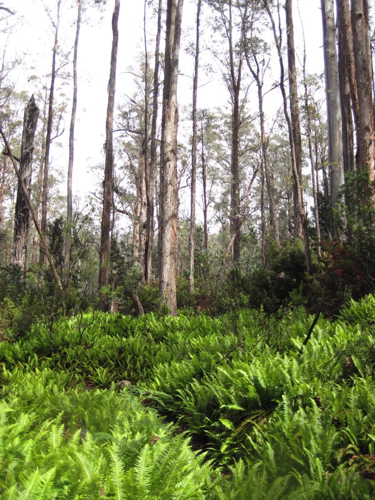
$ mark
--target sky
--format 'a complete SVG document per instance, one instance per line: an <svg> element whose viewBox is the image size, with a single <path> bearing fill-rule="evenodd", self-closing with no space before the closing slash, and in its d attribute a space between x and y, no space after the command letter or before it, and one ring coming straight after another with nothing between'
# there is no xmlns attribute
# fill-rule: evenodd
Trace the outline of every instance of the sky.
<svg viewBox="0 0 375 500"><path fill-rule="evenodd" d="M84 195L93 189L98 180L89 170L91 166L103 163L104 155L105 116L107 101L107 91L112 34L111 29L111 19L114 1L109 0L107 8L101 15L92 8L84 15L85 20L81 28L78 69L79 77L78 104L76 131L74 177L73 188L76 194ZM29 88L31 93L35 91L35 80L29 83L31 74L46 75L50 70L51 63L52 31L44 8L55 6L55 0L9 0L12 9L17 12L16 35L9 39L9 55L16 53L24 59L24 64L18 75L18 88ZM123 0L120 11L118 64L117 77L117 103L121 101L124 95L132 95L132 78L128 71L129 66L137 67L143 46L143 0ZM322 38L320 0L297 0L304 26L309 58L307 62L309 72L323 72ZM228 99L218 73L214 78L202 76L198 99L198 106L210 107L225 106ZM192 79L183 75L193 73L193 58L185 55L180 61L179 100L180 104L189 104L191 100ZM185 0L183 19L182 45L186 44L189 37L194 35L195 9L193 0ZM71 9L63 21L65 27L62 37L62 46L68 49L73 45L75 10ZM61 139L64 148L53 152L56 162L60 163L63 170L67 164L67 147L70 112L69 104L65 127L65 137ZM298 54L302 57L302 39L298 9L295 3L294 10L294 19ZM274 108L279 97L275 97L276 91L272 91L265 100L269 110ZM151 43L155 33L156 19L150 19L148 23L147 32ZM66 85L66 92L69 99L71 92L70 87ZM277 67L275 73L275 81L278 77ZM208 43L202 40L202 47ZM68 31L67 26L73 26Z"/></svg>

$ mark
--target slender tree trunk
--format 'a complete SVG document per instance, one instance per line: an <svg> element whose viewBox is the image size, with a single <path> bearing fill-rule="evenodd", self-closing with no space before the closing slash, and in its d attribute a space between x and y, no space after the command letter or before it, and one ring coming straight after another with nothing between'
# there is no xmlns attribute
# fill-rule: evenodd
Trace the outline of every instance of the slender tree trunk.
<svg viewBox="0 0 375 500"><path fill-rule="evenodd" d="M159 84L160 50L161 29L162 11L162 0L159 0L157 26L157 30L155 46L155 62L153 88L152 118L151 127L151 132L150 155L147 194L147 222L145 248L145 281L149 284L152 280L152 254L154 243L154 214L157 162L157 128L158 106Z"/></svg>
<svg viewBox="0 0 375 500"><path fill-rule="evenodd" d="M77 105L78 79L77 74L78 52L79 38L81 22L81 0L76 0L77 4L77 11L76 32L74 45L73 66L73 98L70 124L69 141L69 156L67 182L67 210L66 231L65 250L64 281L66 282L70 274L71 248L72 223L73 219L73 206L72 185L73 177L74 155L74 135L76 115Z"/></svg>
<svg viewBox="0 0 375 500"><path fill-rule="evenodd" d="M0 196L0 228L2 225L3 220L4 204L4 200L6 189L6 182L7 162L7 158L4 154L2 161L1 181Z"/></svg>
<svg viewBox="0 0 375 500"><path fill-rule="evenodd" d="M141 195L140 230L140 255L141 259L140 264L142 268L142 274L143 278L147 283L148 277L147 267L149 248L149 236L147 216L148 206L150 203L150 179L149 156L149 86L148 78L149 66L147 42L147 0L144 0L144 13L143 26L144 48L145 57L144 74L144 129L142 153L143 157L141 163L143 170L140 174L141 179L140 190Z"/></svg>
<svg viewBox="0 0 375 500"><path fill-rule="evenodd" d="M369 12L367 0L352 0L351 5L352 24L353 30L353 41L355 65L359 104L359 122L357 132L357 168L360 170L367 167L369 172L370 180L375 180L375 156L374 133L374 117L372 87L372 65L369 35Z"/></svg>
<svg viewBox="0 0 375 500"><path fill-rule="evenodd" d="M306 214L303 202L302 189L300 174L297 163L295 143L295 134L298 129L299 117L294 127L288 109L288 101L284 82L285 76L284 63L282 55L282 34L280 16L279 19L279 30L277 32L274 20L268 4L268 0L264 0L264 5L267 11L271 24L278 55L280 68L280 89L282 94L284 114L287 123L290 145L292 170L296 210L295 219L295 226L302 227L302 234L304 245L306 271L310 272L312 266ZM294 51L293 32L293 28L290 0L287 0L286 8L287 12L287 32L291 31L288 36L289 47L288 48L288 55ZM290 101L294 100L298 97L294 88L294 83L290 82ZM289 77L296 81L295 68L293 71L293 62L289 64ZM298 111L298 105L292 104L294 114ZM300 230L295 230L295 235Z"/></svg>
<svg viewBox="0 0 375 500"><path fill-rule="evenodd" d="M202 179L203 193L202 192L203 204L203 221L204 243L204 248L207 253L208 247L208 217L207 182L207 173L205 156L204 151L204 135L203 124L202 127L201 150Z"/></svg>
<svg viewBox="0 0 375 500"><path fill-rule="evenodd" d="M229 0L229 16L227 30L229 58L229 70L232 112L232 125L231 130L232 134L231 143L231 194L230 217L230 222L231 236L234 240L232 250L232 261L234 265L240 260L240 225L239 221L240 217L240 191L239 168L239 152L240 118L240 95L242 75L242 49L243 42L240 43L240 52L238 56L238 68L235 67L235 52L233 40L232 11L232 1Z"/></svg>
<svg viewBox="0 0 375 500"><path fill-rule="evenodd" d="M262 265L265 271L267 264L267 254L266 250L267 246L266 237L266 231L265 208L265 179L264 164L262 160L261 165L261 224L261 243Z"/></svg>
<svg viewBox="0 0 375 500"><path fill-rule="evenodd" d="M139 248L138 252L139 258L139 262L142 267L142 275L145 276L145 271L144 267L145 261L145 250L147 227L147 175L145 163L148 155L143 151L142 155L140 155L139 164L139 174L138 178L139 190Z"/></svg>
<svg viewBox="0 0 375 500"><path fill-rule="evenodd" d="M343 152L342 141L342 121L340 97L340 89L336 45L336 29L334 15L334 4L333 0L321 0L323 25L324 45L325 74L326 80L326 94L328 122L329 163L330 169L330 180L331 200L332 206L336 205L339 191L344 182L342 159Z"/></svg>
<svg viewBox="0 0 375 500"><path fill-rule="evenodd" d="M198 87L200 44L200 14L202 1L198 0L196 20L196 36L195 59L195 63L193 85L192 128L192 148L191 157L192 161L191 174L191 189L190 212L190 224L189 247L189 265L190 287L190 293L194 293L195 285L194 279L195 245L196 223L196 181L197 159L197 145L198 141L197 126L197 105Z"/></svg>
<svg viewBox="0 0 375 500"><path fill-rule="evenodd" d="M110 238L113 186L114 153L113 150L113 127L115 98L117 57L119 32L118 31L118 23L120 7L120 0L115 0L115 4L112 19L112 31L113 35L111 55L108 97L106 124L105 163L102 218L101 229L101 239L99 261L99 288L108 286L109 270L110 248ZM103 310L107 307L105 299L102 295L101 300L101 307Z"/></svg>
<svg viewBox="0 0 375 500"><path fill-rule="evenodd" d="M176 270L178 210L177 165L177 141L178 119L177 91L179 55L183 0L167 0L167 18L165 60L163 103L162 130L161 173L161 228L160 235L161 239L160 272L160 296L169 309L172 315L177 315L176 281L177 269Z"/></svg>
<svg viewBox="0 0 375 500"><path fill-rule="evenodd" d="M301 131L299 113L298 94L297 75L295 49L294 36L293 11L293 0L286 0L285 7L286 14L287 36L288 69L289 81L289 90L290 108L292 131L294 149L295 163L295 167L292 172L297 178L294 182L293 186L294 194L294 208L295 230L295 236L299 238L303 238L303 234L302 219L300 215L299 202L300 197L303 205L302 184L302 150Z"/></svg>
<svg viewBox="0 0 375 500"><path fill-rule="evenodd" d="M263 84L260 67L257 56L253 52L253 57L255 68L251 65L247 51L246 56L247 64L254 79L257 85L259 117L260 125L261 137L262 155L263 159L262 166L262 175L265 176L269 205L270 218L269 223L270 224L276 246L280 247L280 236L279 223L275 200L273 181L270 167L268 159L268 142L265 131L265 117L263 103Z"/></svg>
<svg viewBox="0 0 375 500"><path fill-rule="evenodd" d="M21 183L18 183L17 198L15 210L13 249L11 263L26 271L30 210L24 195ZM22 178L22 182L30 198L31 186L32 164L34 145L34 140L39 112L33 96L32 96L25 110L24 116L20 166L19 171Z"/></svg>
<svg viewBox="0 0 375 500"><path fill-rule="evenodd" d="M319 259L322 255L321 250L321 235L319 215L318 194L317 190L318 186L317 180L318 166L317 155L314 156L312 132L312 122L310 104L307 82L306 67L306 46L304 42L303 76L304 86L304 102L307 120L306 132L308 141L309 155L311 167L312 186L314 205L314 212L316 227L318 244L317 245Z"/></svg>
<svg viewBox="0 0 375 500"><path fill-rule="evenodd" d="M56 21L54 24L54 34L55 32L54 44L52 52L52 62L50 88L49 92L47 126L46 132L44 165L42 195L41 231L45 236L47 232L48 202L49 178L50 156L50 150L52 139L52 135L54 111L53 107L54 105L55 79L57 75L56 62L58 47L59 36L60 14L61 0L57 0L57 8ZM45 260L45 253L43 247L40 247L39 263L44 266Z"/></svg>
<svg viewBox="0 0 375 500"><path fill-rule="evenodd" d="M338 45L339 49L339 66L340 86L341 104L343 124L343 158L344 172L354 171L355 167L354 150L354 136L353 113L356 126L358 129L359 117L359 112L358 93L355 75L353 43L353 37L350 12L349 4L348 0L336 0L339 41Z"/></svg>

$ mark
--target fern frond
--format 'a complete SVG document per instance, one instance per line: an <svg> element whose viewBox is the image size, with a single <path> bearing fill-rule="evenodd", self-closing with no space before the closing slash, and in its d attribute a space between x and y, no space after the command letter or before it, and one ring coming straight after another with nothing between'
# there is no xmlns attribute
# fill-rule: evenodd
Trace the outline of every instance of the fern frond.
<svg viewBox="0 0 375 500"><path fill-rule="evenodd" d="M111 456L110 468L111 472L110 477L110 485L117 500L122 500L126 498L125 494L123 490L123 477L125 473L125 470L120 458L116 452L109 450L110 458Z"/></svg>
<svg viewBox="0 0 375 500"><path fill-rule="evenodd" d="M24 484L24 489L18 493L19 497L18 495L19 500L37 500L37 494L39 494L39 485L41 477L40 476L40 475L38 468Z"/></svg>
<svg viewBox="0 0 375 500"><path fill-rule="evenodd" d="M152 458L149 452L150 448L148 444L146 444L141 451L139 457L135 466L136 486L139 491L144 493L148 492L148 487L151 481L151 476L153 469Z"/></svg>

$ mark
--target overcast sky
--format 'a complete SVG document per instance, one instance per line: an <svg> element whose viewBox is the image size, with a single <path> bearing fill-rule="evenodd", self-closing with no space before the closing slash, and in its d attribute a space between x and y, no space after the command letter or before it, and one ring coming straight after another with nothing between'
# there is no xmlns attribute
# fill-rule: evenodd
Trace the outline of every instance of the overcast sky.
<svg viewBox="0 0 375 500"><path fill-rule="evenodd" d="M103 150L110 53L112 36L111 27L111 17L114 2L109 0L107 8L101 16L92 9L85 16L86 21L82 25L80 38L79 61L79 88L75 156L75 174L74 189L83 193L92 188L92 179L87 176L88 167L103 161ZM55 5L55 0L13 0L10 7L17 12L17 32L9 41L9 54L16 50L19 55L26 54L23 67L19 74L18 87L27 87L27 82L32 74L44 75L50 72L52 39L53 35L45 12L44 5L51 7ZM132 93L132 77L126 72L129 66L137 67L139 56L143 48L143 0L123 0L120 13L117 89L117 103L123 95ZM308 72L323 72L323 64L320 0L298 0L304 27L309 56L308 63ZM220 74L210 78L210 83L201 87L199 94L199 105L206 107L224 105L228 99L223 88L220 84ZM195 19L195 9L193 0L185 0L183 32L183 44L187 41L189 31L193 34ZM62 22L65 28L62 39L68 50L73 45L74 30L66 30L66 26L73 25L75 18L75 9L66 14L63 1L62 11L65 18ZM181 75L179 82L179 101L184 104L191 103L191 79ZM294 15L297 47L302 57L302 40L298 10L295 4ZM64 140L64 154L54 154L63 167L66 162L67 146L70 111L70 105L66 117L66 131ZM180 66L181 74L193 74L193 58L183 55ZM148 34L151 41L154 35L156 19L149 21ZM272 106L274 97L269 94L268 98ZM67 86L67 95L70 99L71 90ZM278 77L278 69L275 69L275 81ZM207 83L208 79L202 76L202 82ZM36 90L31 85L30 93Z"/></svg>

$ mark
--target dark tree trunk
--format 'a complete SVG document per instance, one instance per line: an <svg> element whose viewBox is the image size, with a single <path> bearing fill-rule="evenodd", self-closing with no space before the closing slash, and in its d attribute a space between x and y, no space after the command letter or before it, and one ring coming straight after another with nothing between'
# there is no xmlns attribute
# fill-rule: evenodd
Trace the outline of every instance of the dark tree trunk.
<svg viewBox="0 0 375 500"><path fill-rule="evenodd" d="M343 160L344 172L354 171L355 167L354 148L354 134L353 113L355 118L356 127L358 126L359 118L359 111L358 94L355 75L352 27L348 0L336 0L338 27L339 41L338 45L339 51L339 67L340 85L341 105L343 125Z"/></svg>
<svg viewBox="0 0 375 500"><path fill-rule="evenodd" d="M351 5L351 10L353 33L353 39L356 79L358 91L359 107L359 122L357 132L357 168L360 170L367 167L369 172L370 180L375 180L375 156L374 133L374 117L372 87L372 64L369 35L369 12L367 0L352 0Z"/></svg>
<svg viewBox="0 0 375 500"><path fill-rule="evenodd" d="M30 214L29 207L23 191L22 185L19 181L18 187L14 221L14 230L13 249L11 263L18 266L26 271L28 239ZM30 198L31 187L32 165L35 133L39 114L39 110L36 104L33 96L32 96L25 110L24 116L20 166L19 170L24 186Z"/></svg>
<svg viewBox="0 0 375 500"><path fill-rule="evenodd" d="M116 83L116 75L118 40L119 35L118 30L118 23L120 7L120 0L115 0L115 5L112 20L112 31L113 35L111 55L109 85L106 124L105 163L103 195L103 207L101 229L100 260L99 267L99 288L108 286L109 276L110 240L111 221L113 190L113 175L114 163L113 140L113 127ZM107 305L104 297L101 295L101 308L106 309Z"/></svg>
<svg viewBox="0 0 375 500"><path fill-rule="evenodd" d="M298 238L303 238L303 222L300 212L299 201L300 197L303 205L302 182L302 150L301 131L299 113L297 75L295 50L294 35L293 12L293 4L292 0L286 0L285 7L286 14L287 34L288 71L289 79L289 90L290 108L292 131L294 149L295 163L295 167L293 170L293 174L296 178L293 185L294 195L294 213L295 235Z"/></svg>
<svg viewBox="0 0 375 500"><path fill-rule="evenodd" d="M280 16L279 19L279 28L278 32L267 0L264 0L264 5L267 11L271 24L278 55L280 70L280 89L282 94L284 114L288 127L288 131L290 144L291 160L294 190L296 215L295 213L295 226L302 228L302 236L304 244L305 262L307 271L311 272L311 257L307 223L303 200L301 180L296 157L295 139L295 133L298 129L299 117L297 123L293 125L291 117L288 110L288 101L284 82L285 76L284 63L282 55L282 34ZM290 0L287 0L286 8L287 12L287 31L293 31L293 27ZM290 101L297 99L296 91L292 82L290 82ZM288 42L293 45L288 47L288 55L294 51L293 34L289 34ZM296 79L295 72L293 77L293 64L289 63L289 77ZM292 106L295 114L298 109L294 103ZM295 235L300 230L295 230Z"/></svg>

